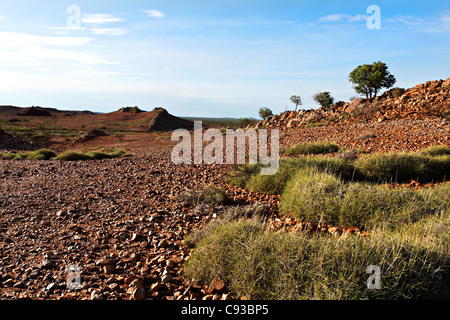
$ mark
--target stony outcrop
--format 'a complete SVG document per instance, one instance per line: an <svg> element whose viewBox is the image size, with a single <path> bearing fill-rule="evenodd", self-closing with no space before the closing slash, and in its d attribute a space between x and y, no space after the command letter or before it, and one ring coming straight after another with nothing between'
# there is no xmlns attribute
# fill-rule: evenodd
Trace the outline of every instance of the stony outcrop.
<svg viewBox="0 0 450 320"><path fill-rule="evenodd" d="M150 126L149 131L164 131L173 130L181 128L190 130L194 128L194 123L195 122L179 118L168 113L164 108L158 108L153 111L157 111L157 114L153 120Z"/></svg>
<svg viewBox="0 0 450 320"><path fill-rule="evenodd" d="M23 116L42 117L52 117L53 115L48 111L38 107L30 107L28 110L23 113L17 115Z"/></svg>
<svg viewBox="0 0 450 320"><path fill-rule="evenodd" d="M119 112L124 112L137 114L135 113L141 113L146 112L140 109L136 106L134 107L124 107L120 109L119 108Z"/></svg>
<svg viewBox="0 0 450 320"><path fill-rule="evenodd" d="M92 129L75 141L75 145L77 143L81 143L89 141L95 139L96 137L107 136L109 135L105 132L101 130L96 129Z"/></svg>
<svg viewBox="0 0 450 320"><path fill-rule="evenodd" d="M254 125L249 126L248 128L290 128L321 125L329 123L338 122L356 123L361 122L381 122L390 120L409 119L415 120L419 119L438 118L450 119L450 77L446 80L429 81L406 90L401 88L394 88L385 92L371 101L361 98L355 100L351 102L340 101L336 103L327 111L322 108L311 110L287 111L281 114L266 119Z"/></svg>

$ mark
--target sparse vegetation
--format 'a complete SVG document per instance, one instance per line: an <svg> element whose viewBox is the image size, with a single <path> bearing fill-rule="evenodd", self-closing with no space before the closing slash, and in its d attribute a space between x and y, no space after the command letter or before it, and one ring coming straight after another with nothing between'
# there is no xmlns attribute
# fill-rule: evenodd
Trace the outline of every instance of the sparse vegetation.
<svg viewBox="0 0 450 320"><path fill-rule="evenodd" d="M367 100L372 101L376 96L380 89L385 88L390 88L395 84L396 80L394 76L389 72L386 64L379 61L371 64L360 65L352 71L349 75L349 81L355 85L354 88L357 93L365 95Z"/></svg>
<svg viewBox="0 0 450 320"><path fill-rule="evenodd" d="M260 165L240 165L230 175L228 183L268 194L281 194L288 181L294 176L297 171L305 167L313 167L322 172L327 172L347 181L373 182L377 183L394 182L408 182L415 180L420 182L441 181L446 181L450 175L450 155L439 155L444 151L439 151L436 157L419 153L362 154L357 160L354 156L338 156L333 158L320 156L306 157L299 157L281 160L279 170L276 175L266 176L259 175Z"/></svg>
<svg viewBox="0 0 450 320"><path fill-rule="evenodd" d="M334 102L334 98L331 96L330 92L321 92L314 95L313 98L322 108L323 110L327 110L332 106Z"/></svg>
<svg viewBox="0 0 450 320"><path fill-rule="evenodd" d="M307 167L313 167L324 172L328 172L347 180L355 178L355 174L354 167L345 160L340 158L320 157L301 157L299 158L284 159L280 161L280 166L278 172L274 175L270 175L264 176L259 174L260 165L242 165L238 167L231 173L228 181L230 184L269 194L281 194L288 182L295 173L302 168Z"/></svg>
<svg viewBox="0 0 450 320"><path fill-rule="evenodd" d="M448 296L449 279L448 264L448 246L444 243L449 240L449 233L427 233L432 222L447 229L450 223L448 216L425 219L409 226L406 232L386 231L380 228L365 237L353 235L336 239L327 235L315 235L298 233L276 232L267 230L261 222L253 220L240 220L224 224L210 230L198 243L191 257L185 266L185 275L206 284L217 276L225 280L229 289L238 296L243 296L249 299L275 300L300 299L352 300L367 299L410 299L443 297ZM369 265L378 265L382 273L381 281L383 290L369 290L365 282L368 277L366 270ZM425 247L424 238L429 244Z"/></svg>
<svg viewBox="0 0 450 320"><path fill-rule="evenodd" d="M263 107L259 109L258 113L261 118L265 119L269 117L273 116L273 115L272 111L268 108L267 107Z"/></svg>
<svg viewBox="0 0 450 320"><path fill-rule="evenodd" d="M431 156L450 155L450 148L444 145L439 145L437 146L432 146L425 149L421 151L422 154Z"/></svg>
<svg viewBox="0 0 450 320"><path fill-rule="evenodd" d="M408 154L377 154L360 157L365 161L386 163L372 176L370 169L363 174L357 172L365 167L356 160L322 157L304 157L281 160L279 172L273 176L259 176L259 165L239 166L229 181L256 191L281 194L281 213L291 214L299 220L344 227L355 226L368 231L368 235L348 234L337 238L327 233L275 232L267 229L261 219L243 218L227 214L187 237L187 244L196 248L184 268L186 276L208 285L215 276L225 280L229 289L239 297L251 299L330 299L356 300L365 299L418 299L449 298L450 278L449 266L450 216L450 184L446 183L418 190L406 187L395 188L366 181L367 177L377 177L376 182L382 182L381 177L392 174L392 168L404 174L404 178L418 175L422 177L435 169L429 169L429 161L448 161L447 148L439 146ZM382 290L369 290L365 282L368 277L366 270L369 265L380 266Z"/></svg>
<svg viewBox="0 0 450 320"><path fill-rule="evenodd" d="M404 223L414 222L427 215L439 214L444 210L448 210L450 203L450 196L445 196L439 204L434 196L450 190L448 184L424 191L419 192L408 188L390 188L384 185L377 185L360 182L346 182L329 173L321 172L313 168L305 168L298 171L286 186L282 195L281 211L285 213L293 213L297 218L307 221L328 223L341 226L355 226L372 229L380 225L391 227Z"/></svg>
<svg viewBox="0 0 450 320"><path fill-rule="evenodd" d="M50 160L50 159L55 157L56 155L53 151L45 149L39 149L41 150L27 152L17 153L4 153L0 154L0 159L5 160Z"/></svg>
<svg viewBox="0 0 450 320"><path fill-rule="evenodd" d="M250 125L254 124L258 122L255 118L249 117L251 118L240 118L239 120L238 127L243 128L248 127L246 126Z"/></svg>
<svg viewBox="0 0 450 320"><path fill-rule="evenodd" d="M89 160L94 160L109 159L128 156L128 155L125 151L116 149L110 153L101 152L97 151L93 151L85 153L72 151L67 151L62 153L58 155L51 150L43 149L35 151L31 151L19 153L0 153L0 159L3 160L59 160L66 161Z"/></svg>
<svg viewBox="0 0 450 320"><path fill-rule="evenodd" d="M304 155L313 154L320 154L333 153L338 151L339 147L337 144L329 142L314 142L310 143L301 143L293 146L287 149L284 153L288 155L296 155L300 154Z"/></svg>
<svg viewBox="0 0 450 320"><path fill-rule="evenodd" d="M387 154L379 153L365 155L361 157L354 162L355 169L359 171L367 180L377 182L410 182L412 179L420 182L441 181L447 179L450 175L450 156L446 155L435 157L418 153L391 153Z"/></svg>
<svg viewBox="0 0 450 320"><path fill-rule="evenodd" d="M195 190L188 190L181 193L176 196L175 200L180 203L184 205L212 204L218 204L222 203L227 200L227 196L224 190L213 185L209 184L202 189L197 191Z"/></svg>
<svg viewBox="0 0 450 320"><path fill-rule="evenodd" d="M290 101L295 105L295 111L297 111L298 106L301 106L302 105L302 101L300 96L294 95L290 97Z"/></svg>

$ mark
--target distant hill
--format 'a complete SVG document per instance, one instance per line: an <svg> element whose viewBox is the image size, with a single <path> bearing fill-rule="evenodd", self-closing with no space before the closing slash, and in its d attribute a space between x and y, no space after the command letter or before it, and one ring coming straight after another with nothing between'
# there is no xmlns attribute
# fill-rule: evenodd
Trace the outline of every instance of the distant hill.
<svg viewBox="0 0 450 320"><path fill-rule="evenodd" d="M83 111L63 110L59 110L55 108L41 107L37 106L27 107L22 107L7 105L0 105L0 114L7 115L13 115L13 116L17 115L38 116L64 115L94 115L95 113L91 111Z"/></svg>

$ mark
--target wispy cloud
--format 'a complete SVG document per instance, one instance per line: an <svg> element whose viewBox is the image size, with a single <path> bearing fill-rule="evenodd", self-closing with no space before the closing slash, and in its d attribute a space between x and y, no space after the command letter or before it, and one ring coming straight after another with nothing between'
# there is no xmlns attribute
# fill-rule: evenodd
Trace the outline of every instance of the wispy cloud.
<svg viewBox="0 0 450 320"><path fill-rule="evenodd" d="M0 32L0 47L6 47L10 48L31 46L40 45L65 46L77 46L86 44L94 39L87 37L79 37L43 36L35 35L27 33L5 32Z"/></svg>
<svg viewBox="0 0 450 320"><path fill-rule="evenodd" d="M101 24L118 22L122 22L124 21L121 17L116 17L110 14L84 14L82 20L83 23L90 24Z"/></svg>
<svg viewBox="0 0 450 320"><path fill-rule="evenodd" d="M68 34L72 31L88 30L97 35L114 35L114 36L126 34L130 32L124 28L120 27L112 28L105 28L100 26L107 24L111 24L124 22L125 20L119 17L114 16L110 14L105 14L84 14L81 21L82 22L80 26L50 27L50 29L55 30L57 34Z"/></svg>
<svg viewBox="0 0 450 320"><path fill-rule="evenodd" d="M93 28L89 29L95 34L102 35L123 35L129 33L129 31L128 31L123 28Z"/></svg>
<svg viewBox="0 0 450 320"><path fill-rule="evenodd" d="M332 14L330 15L324 16L318 19L318 22L322 23L343 22L355 22L366 21L368 18L368 16L359 14L354 16L347 14Z"/></svg>
<svg viewBox="0 0 450 320"><path fill-rule="evenodd" d="M26 33L0 32L0 61L7 61L10 65L14 64L21 65L26 62L33 63L33 61L51 61L55 59L69 61L88 65L103 64L116 64L116 62L106 60L99 56L84 52L77 51L73 49L63 49L60 47L70 47L77 48L90 42L94 39L86 37L72 37L50 36L40 36Z"/></svg>
<svg viewBox="0 0 450 320"><path fill-rule="evenodd" d="M412 25L423 24L424 22L424 20L420 18L415 17L410 15L408 16L404 16L400 14L396 14L395 18L386 19L387 22L395 23L399 23Z"/></svg>
<svg viewBox="0 0 450 320"><path fill-rule="evenodd" d="M164 12L157 10L144 10L144 11L149 17L154 18L162 18L166 17L166 14Z"/></svg>

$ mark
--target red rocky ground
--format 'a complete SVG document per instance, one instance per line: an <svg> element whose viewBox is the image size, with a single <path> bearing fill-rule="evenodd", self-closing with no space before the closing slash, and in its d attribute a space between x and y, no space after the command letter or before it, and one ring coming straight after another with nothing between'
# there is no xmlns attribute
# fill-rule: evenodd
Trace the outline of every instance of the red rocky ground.
<svg viewBox="0 0 450 320"><path fill-rule="evenodd" d="M186 189L199 189L209 183L224 187L231 201L226 205L240 205L261 202L268 205L269 225L276 229L281 228L336 232L356 232L360 231L299 224L287 217L278 216L279 197L262 195L228 186L224 179L231 166L221 165L191 165L175 166L170 160L170 140L153 138L143 143L137 135L122 139L120 147L127 143L134 155L130 158L95 161L64 162L50 161L0 161L0 299L194 299L221 299L240 298L227 295L218 279L210 287L202 287L182 277L182 264L189 256L191 250L183 246L185 236L214 217L219 209L213 206L204 208L184 207L172 198ZM403 120L366 124L333 125L316 128L289 129L281 133L281 146L285 147L296 142L322 140L334 141L347 148L360 148L367 152L382 151L412 151L435 144L449 144L449 124L443 120ZM81 271L82 288L78 290L66 289L67 267L76 264ZM98 137L100 145L107 141ZM90 148L96 140L87 142Z"/></svg>

